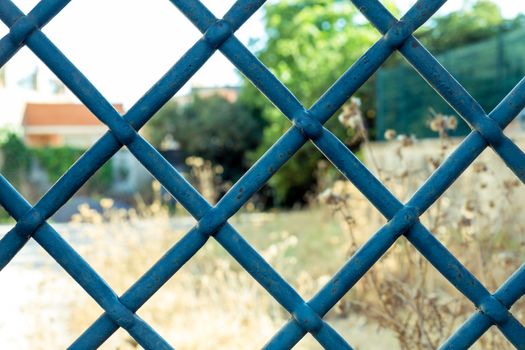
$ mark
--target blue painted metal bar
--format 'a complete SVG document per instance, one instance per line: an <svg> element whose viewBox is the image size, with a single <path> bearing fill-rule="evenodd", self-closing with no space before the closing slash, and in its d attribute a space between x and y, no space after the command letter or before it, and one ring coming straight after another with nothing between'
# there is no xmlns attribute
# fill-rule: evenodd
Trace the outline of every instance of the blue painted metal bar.
<svg viewBox="0 0 525 350"><path fill-rule="evenodd" d="M42 0L26 17L10 0L0 0L0 18L10 29L10 33L0 40L0 65L5 64L24 43L49 67L110 130L71 167L34 207L30 206L4 178L0 176L0 203L18 222L0 242L0 267L4 267L32 236L106 311L70 348L89 349L98 347L119 327L125 328L147 350L171 347L134 313L213 236L293 317L265 347L269 349L290 349L308 332L326 349L351 349L345 340L322 318L402 234L459 290L480 309L444 344L443 348L467 348L494 323L518 349L525 348L525 330L508 310L525 292L525 273L522 266L493 296L417 219L460 175L489 144L523 182L525 154L501 132L525 105L525 81L521 82L488 116L468 93L413 37L412 33L440 8L446 0L419 0L398 22L377 0L353 0L383 35L308 111L266 67L232 35L265 2L261 0L238 0L220 21L197 0L170 0L203 32L203 37L122 118L89 81L39 30L70 1ZM307 141L311 140L318 148L389 220L308 303L226 222ZM151 117L204 63L218 49L280 109L293 125L230 190L215 207L211 207L189 183L137 132ZM338 139L322 126L395 50L399 50L416 69L474 129L455 152L446 160L405 205L398 201ZM103 280L46 222L122 145L126 145L131 152L199 222L119 299Z"/></svg>
<svg viewBox="0 0 525 350"><path fill-rule="evenodd" d="M49 224L45 223L35 234L34 238L87 292L111 317L121 327L127 330L130 335L146 348L151 349L172 349L150 326L122 305L117 296L107 284L71 246L64 240L60 236ZM0 175L0 203L15 220L19 220L26 212L31 210L31 207L4 178Z"/></svg>
<svg viewBox="0 0 525 350"><path fill-rule="evenodd" d="M416 70L470 126L480 134L522 182L525 182L525 153L507 137L497 123L485 113L481 106L448 72L419 42L412 34L402 45L398 45L399 51ZM384 18L390 17L389 22L396 20L378 0L353 0L352 1L381 33L385 34L390 27L385 25ZM402 19L399 23L404 24Z"/></svg>
<svg viewBox="0 0 525 350"><path fill-rule="evenodd" d="M0 40L0 67L4 65L7 61L13 57L23 45L27 37L35 30L42 28L68 4L71 0L49 0L40 2L25 16L21 15L13 22L9 33ZM0 13L8 13L12 11L11 4L7 1L0 1Z"/></svg>
<svg viewBox="0 0 525 350"><path fill-rule="evenodd" d="M49 61L52 62L60 62L63 69L61 70L56 70L54 66L50 65L50 68L59 76L65 72L69 71L74 73L75 79L71 79L66 82L66 85L81 98L86 96L86 91L95 96L99 102L103 102L102 105L110 105L98 93L74 66L64 57L62 57L58 49L54 48L50 42L45 42L43 46L43 50L47 50L44 55L40 54L40 58L45 62ZM342 347L347 348L348 347L339 335L329 327L325 325L320 333L321 338L320 341L327 344L331 341L331 342L338 345L340 349ZM136 150L135 143L138 142L139 157L143 159L142 155L148 154L147 152L155 151L141 138L134 135L126 142L121 143L128 143L128 147L133 151ZM110 110L96 109L99 106L95 105L95 109L94 113L107 113L100 119L106 123L113 123L112 127L118 130L120 130L126 126L117 124L116 117L107 117L113 112ZM214 29L210 32L207 31L204 40L208 45L217 46L214 42L210 42L210 38L215 41L218 37L216 28L211 28ZM46 198L51 198L53 193L64 193L58 191L54 188L46 194L46 195L37 205L44 203ZM34 220L33 226L36 227L38 226L37 222L43 222L41 215L37 215L38 220ZM53 210L49 209L50 205L42 205L49 210L47 216L51 216ZM84 102L89 108L92 101L88 97ZM27 227L20 225L23 228L18 231L26 232L28 231ZM60 201L54 200L55 206L59 207L62 204L55 204ZM8 237L13 236L16 230L7 235ZM321 337L325 334L329 336L325 340ZM37 48L35 53L39 54L42 51L37 51L41 48ZM164 176L161 174L157 174L158 179ZM184 181L180 175L178 177L180 181ZM146 149L140 150L140 147L145 147ZM179 198L184 196L184 194L177 196ZM156 161L165 161L161 158ZM79 86L84 89L85 90L79 90ZM219 41L221 35L219 30ZM67 80L65 76L62 80ZM61 195L63 198L68 196ZM216 22L220 25L223 23ZM45 54L49 54L46 58ZM181 192L177 189L177 193ZM27 215L31 217L33 215ZM268 264L268 268L271 269ZM156 173L155 169L153 172ZM177 186L178 188L182 186Z"/></svg>
<svg viewBox="0 0 525 350"><path fill-rule="evenodd" d="M420 224L406 236L448 280L479 307L489 295L484 287ZM316 311L314 300L327 303L319 310L321 314L328 311L375 262L393 244L387 238L394 239L402 233L398 231L396 237L384 233L382 229L356 253L343 269L310 302ZM344 173L387 218L391 217L391 212L397 212L402 203L384 205L385 199L394 197L376 179L370 183L374 176L352 155L343 156L349 150L332 135L330 139L322 143L322 136L314 142L325 155L330 160ZM416 212L422 212L430 206L477 156L470 153L475 141L481 141L479 154L486 146L483 138L477 139L477 132L473 132L472 137L467 139L449 159L417 193L413 199L407 203L407 208L416 208ZM494 118L504 120L508 122L525 106L525 102L522 93L525 85L523 81L496 109ZM506 331L502 330L511 342L518 348L525 337L525 329L512 317L514 327ZM284 329L277 335L290 336L294 327L290 321ZM331 298L329 294L333 294L335 285L340 286L342 280L349 285L342 287L338 295ZM512 117L506 116L497 117L497 111L504 107L512 113ZM469 162L457 160L459 156L466 157L472 156ZM430 200L423 204L416 201L423 196ZM447 184L441 184L437 186L434 179L439 179L445 180ZM273 341L277 343L284 342L283 338L276 337ZM294 344L301 338L297 337L286 345ZM366 270L356 269L356 266L367 266ZM275 348L271 341L266 347ZM452 271L460 271L460 274L450 273ZM380 12L372 11L375 15ZM350 163L349 158L354 158Z"/></svg>
<svg viewBox="0 0 525 350"><path fill-rule="evenodd" d="M449 339L440 346L441 350L464 349L471 347L494 323L493 320L482 311L480 310L472 315ZM498 300L508 309L525 294L525 265L523 265L494 293L494 297ZM521 343L515 346L519 349L525 348L525 339L521 338ZM518 325L512 324L513 327Z"/></svg>
<svg viewBox="0 0 525 350"><path fill-rule="evenodd" d="M234 198L232 197L239 198L239 195L241 195L243 191L240 191L240 193L232 189L233 190L229 192L229 194L233 194L229 197ZM215 221L216 222L218 223L223 222L226 220L224 216L221 219L221 215L214 215ZM230 209L231 213L226 216L232 215L236 210L237 212L238 208L232 208L230 205ZM225 198L228 198L228 193L223 199L222 203L224 203L223 201L228 200ZM207 23L211 23L214 19L210 19ZM244 193L250 193L253 191L244 191ZM147 168L150 168L147 164L143 163ZM239 201L237 202L244 203L244 201ZM249 183L251 182L249 181L244 181ZM220 206L221 202L217 205ZM343 99L343 101L341 103L345 101ZM249 198L249 196L245 199ZM253 168L257 168L257 165L256 167Z"/></svg>

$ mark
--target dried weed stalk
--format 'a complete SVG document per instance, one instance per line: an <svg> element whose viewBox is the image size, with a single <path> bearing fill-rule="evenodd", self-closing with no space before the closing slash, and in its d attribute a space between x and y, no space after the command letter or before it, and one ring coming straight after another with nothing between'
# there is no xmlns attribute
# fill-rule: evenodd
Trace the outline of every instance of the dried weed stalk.
<svg viewBox="0 0 525 350"><path fill-rule="evenodd" d="M364 315L368 322L395 333L401 349L436 349L474 310L473 306L444 279L405 239L401 238L362 279L349 295L338 304L338 311L341 317L347 317L350 313ZM485 163L478 161L473 166L466 181L471 186L457 185L438 200L422 218L423 223L493 292L519 265L524 255L524 221L520 220L522 209L515 195L519 181L512 178L502 178ZM425 156L425 162L414 162L413 155L421 146L413 136L399 135L393 130L388 130L384 136L391 143L390 152L385 152L390 162L377 158L368 140L366 131L359 131L367 151L367 159L380 179L398 198L407 199L412 193L444 160L455 144L447 133L458 125L455 117L434 113L429 127L439 135L439 141L433 145L435 155ZM320 194L319 199L336 213L348 235L348 256L352 256L367 238L359 234L364 228L375 230L385 223L379 214L371 210L365 198L347 181L336 181L331 187ZM482 349L509 349L513 348L499 332L490 331L476 344ZM525 309L517 304L513 309L514 314L523 319ZM347 126L346 118L340 117L342 124ZM363 123L353 121L355 125L363 127ZM496 198L504 198L499 204L495 202Z"/></svg>

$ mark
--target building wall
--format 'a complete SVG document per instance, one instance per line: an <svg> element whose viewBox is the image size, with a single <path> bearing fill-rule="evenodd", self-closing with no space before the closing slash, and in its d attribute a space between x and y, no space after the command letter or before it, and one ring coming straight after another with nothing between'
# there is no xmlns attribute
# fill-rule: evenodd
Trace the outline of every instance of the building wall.
<svg viewBox="0 0 525 350"><path fill-rule="evenodd" d="M62 139L59 135L53 134L30 134L25 136L25 141L26 145L32 147L58 147L63 145Z"/></svg>
<svg viewBox="0 0 525 350"><path fill-rule="evenodd" d="M103 126L49 126L27 127L24 128L24 139L27 145L33 147L53 147L68 146L83 149L87 149L103 135L107 130L107 128Z"/></svg>

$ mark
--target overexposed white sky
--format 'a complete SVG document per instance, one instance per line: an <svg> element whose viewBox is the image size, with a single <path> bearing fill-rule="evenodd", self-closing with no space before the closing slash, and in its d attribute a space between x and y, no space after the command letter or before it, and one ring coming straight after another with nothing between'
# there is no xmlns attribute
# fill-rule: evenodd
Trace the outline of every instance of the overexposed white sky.
<svg viewBox="0 0 525 350"><path fill-rule="evenodd" d="M128 108L158 80L201 36L192 24L167 0L73 0L62 12L45 27L44 31L50 38L111 102L123 102ZM210 86L236 84L240 81L233 67L221 54L217 52L181 92L188 91L190 85L201 85ZM25 47L8 64L8 80L17 81L31 74L39 60ZM250 38L263 38L264 34L261 19L262 12L260 11L236 33L243 43L248 43ZM525 10L525 2L513 0L502 0L500 4L505 15L510 17ZM222 16L235 0L201 0L218 16ZM439 13L444 13L456 10L463 4L464 0L450 0ZM33 0L15 0L14 2L26 13L39 1ZM413 0L397 0L400 7L405 10L416 1ZM0 35L7 33L6 27L0 23Z"/></svg>
<svg viewBox="0 0 525 350"><path fill-rule="evenodd" d="M169 0L74 0L44 28L44 32L55 44L92 82L111 102L123 102L128 108L149 89L201 36L191 22L183 16ZM239 79L232 65L218 52L209 60L188 85L216 85L237 84ZM24 48L7 64L7 78L13 83L32 73L37 65L44 67L29 49ZM261 12L248 21L238 33L238 37L247 44L250 37L256 37L263 34L261 19ZM203 1L217 16L222 16L234 2L233 0L207 0ZM26 14L38 1L33 0L16 0L14 1ZM7 34L7 28L0 22L0 36Z"/></svg>

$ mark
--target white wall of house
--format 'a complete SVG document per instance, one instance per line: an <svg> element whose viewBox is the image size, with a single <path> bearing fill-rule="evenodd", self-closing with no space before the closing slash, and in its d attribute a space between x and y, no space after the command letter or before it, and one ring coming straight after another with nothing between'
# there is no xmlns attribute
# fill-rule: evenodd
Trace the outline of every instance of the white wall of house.
<svg viewBox="0 0 525 350"><path fill-rule="evenodd" d="M113 177L113 183L112 192L118 195L130 195L149 185L152 179L151 175L149 173L135 158L127 148L123 148L118 151L112 159L111 162Z"/></svg>

